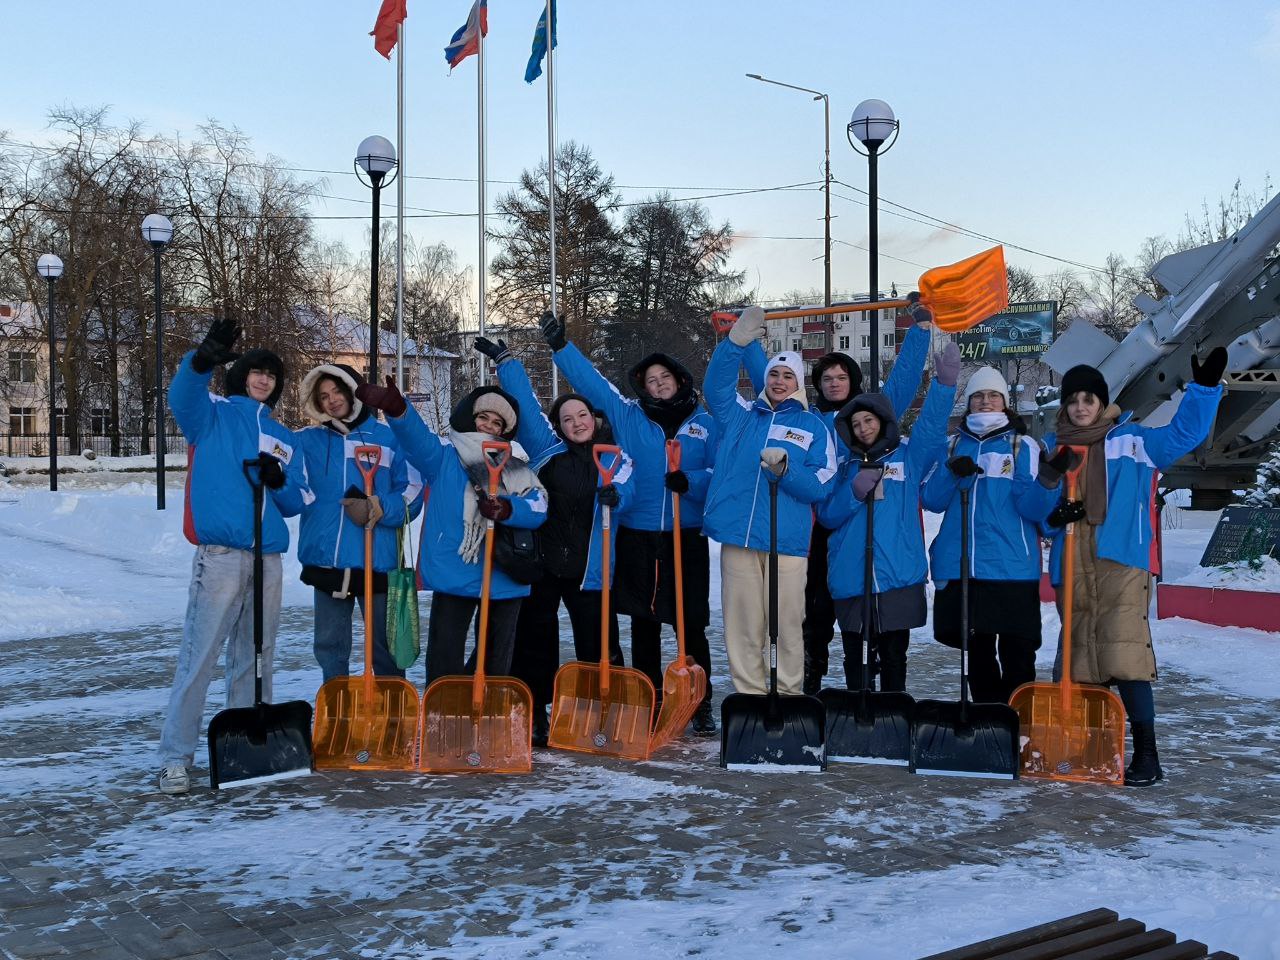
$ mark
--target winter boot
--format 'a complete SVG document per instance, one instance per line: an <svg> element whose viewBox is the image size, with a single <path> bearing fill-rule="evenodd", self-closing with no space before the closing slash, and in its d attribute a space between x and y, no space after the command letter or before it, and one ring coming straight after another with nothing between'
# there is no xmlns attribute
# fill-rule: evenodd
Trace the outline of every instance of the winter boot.
<svg viewBox="0 0 1280 960"><path fill-rule="evenodd" d="M1133 746L1132 759L1124 774L1124 785L1129 786L1149 786L1164 778L1159 762L1155 738L1154 723L1131 722Z"/></svg>
<svg viewBox="0 0 1280 960"><path fill-rule="evenodd" d="M537 748L544 748L548 747L549 731L549 719L547 705L535 705L533 714L532 745Z"/></svg>
<svg viewBox="0 0 1280 960"><path fill-rule="evenodd" d="M717 735L718 731L710 701L704 701L700 703L691 721L692 730L698 737L712 737Z"/></svg>

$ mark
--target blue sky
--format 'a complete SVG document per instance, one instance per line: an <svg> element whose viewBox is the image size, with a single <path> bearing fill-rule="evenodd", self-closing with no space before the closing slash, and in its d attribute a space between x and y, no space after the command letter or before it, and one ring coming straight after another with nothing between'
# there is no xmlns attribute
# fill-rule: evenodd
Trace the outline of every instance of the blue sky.
<svg viewBox="0 0 1280 960"><path fill-rule="evenodd" d="M866 187L866 163L844 141L848 114L865 97L886 99L903 122L900 140L881 161L881 196L966 227L1070 260L1097 265L1112 251L1131 257L1145 236L1177 233L1187 212L1226 193L1237 178L1255 191L1280 170L1280 128L1274 120L1274 95L1280 75L1280 3L1206 3L828 2L560 0L557 64L559 138L584 142L621 185L760 188L821 178L823 110L805 96L744 78L749 71L831 94L833 174L854 187ZM208 117L242 128L258 149L300 167L347 172L357 143L368 133L395 134L395 68L374 53L369 36L379 0L220 0L216 3L64 0L5 4L5 78L0 97L0 129L23 141L48 139L45 114L51 104L111 105L115 120L139 119L159 133L189 132ZM421 176L475 178L475 59L449 74L441 50L467 13L468 0L408 0L408 173ZM741 236L733 259L764 298L822 284L822 193L789 191L705 200L714 218L730 221ZM545 87L521 79L540 0L491 0L489 46L489 179L511 180L545 154ZM881 282L910 286L923 268L974 254L986 244L883 213ZM475 183L410 180L409 205L464 212L476 211ZM475 221L411 220L416 236L455 245L463 262L476 261ZM327 177L327 193L359 200L318 203L315 214L367 215L367 192L343 172ZM832 254L835 289L866 289L867 253L839 243ZM836 197L833 236L849 244L867 243L866 206ZM359 243L360 222L325 221L321 233ZM1046 273L1061 264L1008 249L1009 261Z"/></svg>

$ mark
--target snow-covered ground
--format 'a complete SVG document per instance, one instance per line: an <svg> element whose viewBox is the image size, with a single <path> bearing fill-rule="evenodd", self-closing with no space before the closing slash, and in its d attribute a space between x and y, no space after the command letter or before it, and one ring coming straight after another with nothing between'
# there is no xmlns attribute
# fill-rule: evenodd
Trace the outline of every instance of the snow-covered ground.
<svg viewBox="0 0 1280 960"><path fill-rule="evenodd" d="M382 901L371 914L415 932L400 942L370 939L368 956L530 957L544 955L740 957L744 949L783 950L795 957L907 958L1103 904L1245 957L1280 960L1280 828L1274 798L1280 775L1271 744L1280 733L1280 635L1153 619L1153 634L1165 681L1214 712L1204 731L1184 710L1167 721L1175 737L1171 773L1252 764L1239 786L1255 792L1259 817L1212 822L1212 811L1229 800L1207 790L1194 818L1170 799L1172 787L1133 792L908 778L910 795L896 795L842 768L815 779L813 793L786 793L763 778L715 775L715 744L695 742L635 766L540 752L534 778L419 779L420 789L406 791L391 777L351 782L315 777L283 787L174 800L151 796L124 819L106 823L87 849L63 852L48 863L161 897L169 888L198 891L229 910L255 910L264 902L310 903L320 898ZM155 511L153 486L129 476L101 474L66 479L58 495L25 481L0 481L0 649L76 633L81 655L51 665L39 657L10 657L5 685L28 692L56 679L59 693L4 699L0 728L14 734L46 723L85 733L86 743L63 756L12 740L0 759L0 803L35 796L81 803L86 796L137 799L153 790L149 736L164 704L166 676L136 628L160 624L172 639L184 610L192 548L181 535L182 487L168 490L169 510ZM307 651L309 593L291 556L285 570L287 656L277 675L278 697L310 697L319 677ZM1066 827L1001 848L1001 829L1040 815L1041 805L1074 796L1118 842L1083 844ZM1192 575L1217 515L1166 511L1165 560L1169 580ZM537 836L561 833L557 855L533 878L501 874L502 842L527 827ZM479 870L437 919L449 948L433 954L420 947L423 886L455 884ZM775 827L789 821L808 845L770 860L726 840ZM623 821L614 849L591 855L573 829L604 812ZM869 863L892 852L905 866L867 875L837 858L854 850ZM1052 662L1058 624L1052 605L1045 605L1041 671ZM932 665L949 656L917 630L911 656ZM723 664L717 581L712 590L714 657ZM940 867L925 855L940 847L975 852ZM1214 729L1246 725L1249 742L1215 740ZM145 670L146 678L123 697L115 679ZM674 823L688 848L666 849ZM656 890L651 878L670 864L671 880ZM501 923L471 923L492 914L510 918ZM1131 835L1131 816L1150 827ZM921 858L909 866L903 842ZM717 676L717 697L729 691Z"/></svg>

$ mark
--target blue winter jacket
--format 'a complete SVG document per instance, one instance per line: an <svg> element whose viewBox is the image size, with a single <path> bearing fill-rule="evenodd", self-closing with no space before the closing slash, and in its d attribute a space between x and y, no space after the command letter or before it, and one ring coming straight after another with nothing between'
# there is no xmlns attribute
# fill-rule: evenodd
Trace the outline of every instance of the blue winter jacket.
<svg viewBox="0 0 1280 960"><path fill-rule="evenodd" d="M884 473L878 489L883 491L882 498L874 501L874 539L873 588L876 595L922 583L928 575L920 509L920 489L940 452L945 449L947 424L957 388L943 385L934 380L909 438L893 444L869 463L883 465ZM829 495L819 508L818 521L833 531L828 544L828 585L833 599L860 597L864 593L867 505L855 499L851 484L861 465L855 455L841 465ZM892 435L897 435L897 425L891 423ZM889 413L870 407L879 416ZM875 399L876 393L862 396Z"/></svg>
<svg viewBox="0 0 1280 960"><path fill-rule="evenodd" d="M667 471L666 436L662 427L651 419L636 400L623 397L616 387L602 376L576 346L571 343L554 353L554 362L577 390L608 418L618 443L634 460L635 495L620 524L635 530L668 531L672 529L671 492L664 486ZM680 498L682 528L700 528L703 524L703 504L707 495L715 446L715 424L707 413L699 411L689 416L678 430L675 437L681 444L681 469L689 479L689 491Z"/></svg>
<svg viewBox="0 0 1280 960"><path fill-rule="evenodd" d="M1107 476L1107 513L1097 532L1097 554L1101 558L1154 573L1160 572L1157 517L1154 502L1159 472L1169 467L1204 441L1213 425L1223 390L1221 386L1209 387L1190 382L1170 423L1160 427L1146 427L1133 423L1131 413L1125 413L1107 435L1105 441ZM1050 558L1052 583L1061 584L1062 528L1048 528L1045 534L1054 538ZM1055 436L1046 436L1046 443L1052 450L1057 442Z"/></svg>
<svg viewBox="0 0 1280 960"><path fill-rule="evenodd" d="M704 516L703 532L717 541L759 551L770 550L769 481L760 463L760 452L767 446L787 450L788 466L778 483L778 552L783 555L807 557L812 526L812 505L825 498L837 467L834 437L821 418L808 410L801 391L773 408L761 395L750 403L738 394L737 383L744 349L726 338L716 349L704 377L704 395L720 436Z"/></svg>
<svg viewBox="0 0 1280 960"><path fill-rule="evenodd" d="M408 464L390 427L370 415L345 436L326 425L307 427L295 432L304 459L307 481L316 499L303 509L299 529L298 558L303 565L342 569L364 569L364 529L349 520L340 501L352 485L363 492L365 483L353 456L356 447L370 445L380 448L380 463L374 475L374 491L384 511L374 530L374 571L383 572L396 568L399 531L406 518L414 519L421 510L423 486L420 473Z"/></svg>
<svg viewBox="0 0 1280 960"><path fill-rule="evenodd" d="M891 405L894 417L899 420L910 407L917 394L931 342L930 331L914 324L904 337L901 350L888 376L883 383L881 391ZM768 358L760 341L755 339L744 351L743 365L757 394L763 389ZM813 411L823 419L834 434L834 422L838 408L826 411ZM837 455L840 463L849 456L849 450L837 435Z"/></svg>
<svg viewBox="0 0 1280 960"><path fill-rule="evenodd" d="M459 457L449 441L429 430L411 404L401 417L389 417L388 422L408 462L419 471L430 490L420 547L419 574L426 589L464 597L478 598L481 593L484 552L482 548L474 563L465 563L458 552L463 536L464 498L474 496L471 482ZM502 496L512 507L512 515L501 523L518 528L537 528L545 521L548 501L541 489L536 488L523 496ZM496 600L524 597L530 593L529 585L517 583L494 564L492 572L490 597Z"/></svg>
<svg viewBox="0 0 1280 960"><path fill-rule="evenodd" d="M537 473L554 457L568 452L568 447L543 412L522 363L514 358L508 358L497 367L500 385L518 401L520 410L516 438L529 456L530 467ZM590 591L602 590L603 578L602 508L597 501L594 510L586 568L580 589ZM629 506L635 499L634 462L624 450L611 480L619 495L619 505L611 510L611 527L615 530ZM616 537L610 537L610 585L616 572ZM600 460L607 469L614 466L614 455L605 453ZM597 488L604 485L602 476L597 482Z"/></svg>
<svg viewBox="0 0 1280 960"><path fill-rule="evenodd" d="M188 469L183 523L185 536L192 544L222 546L245 550L253 549L253 493L242 464L264 452L276 457L284 465L285 485L277 491L267 487L262 522L262 551L267 554L283 553L289 548L289 533L283 518L296 515L314 498L306 483L301 457L296 455L296 439L292 432L274 420L269 407L247 396L222 397L208 393L212 373L197 374L191 367L192 350L183 357L168 390L169 405L188 445Z"/></svg>
<svg viewBox="0 0 1280 960"><path fill-rule="evenodd" d="M1019 436L1011 425L978 439L963 426L941 452L934 470L924 488L923 503L927 510L945 515L930 552L932 576L936 583L945 583L960 577L961 516L959 480L945 464L952 456L968 456L984 470L972 479L969 498L970 530L970 576L977 579L1001 581L1039 580L1042 564L1040 524L1060 499L1059 485L1047 489L1037 480L1042 444L1029 436Z"/></svg>

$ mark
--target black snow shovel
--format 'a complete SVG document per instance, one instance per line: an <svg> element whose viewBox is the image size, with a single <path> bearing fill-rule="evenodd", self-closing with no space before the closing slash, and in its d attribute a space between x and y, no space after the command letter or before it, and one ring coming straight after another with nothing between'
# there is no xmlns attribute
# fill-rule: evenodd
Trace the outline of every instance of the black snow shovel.
<svg viewBox="0 0 1280 960"><path fill-rule="evenodd" d="M815 698L807 695L780 696L777 684L778 600L777 503L777 478L770 473L769 633L770 643L770 686L767 695L732 693L722 702L721 767L732 770L752 770L760 772L820 772L825 769L823 705Z"/></svg>
<svg viewBox="0 0 1280 960"><path fill-rule="evenodd" d="M244 472L253 490L254 520L253 619L255 663L255 701L254 706L224 709L212 718L207 733L210 762L210 780L212 788L244 785L308 774L314 770L311 736L312 708L307 701L294 701L278 704L264 703L262 698L263 570L262 537L262 516L264 508L264 492L258 459L243 462Z"/></svg>
<svg viewBox="0 0 1280 960"><path fill-rule="evenodd" d="M872 638L871 624L873 609L874 567L874 514L875 492L874 487L865 500L867 515L863 591L860 690L824 688L817 695L826 710L826 752L829 761L838 762L908 766L911 758L912 727L916 705L914 699L904 692L877 692L872 690L868 659Z"/></svg>
<svg viewBox="0 0 1280 960"><path fill-rule="evenodd" d="M911 759L911 772L999 779L1015 779L1019 774L1019 715L1010 705L997 703L971 703L968 698L968 647L970 631L969 596L971 538L969 504L970 490L963 482L960 491L961 523L961 681L959 702L923 700L916 704L915 729Z"/></svg>

